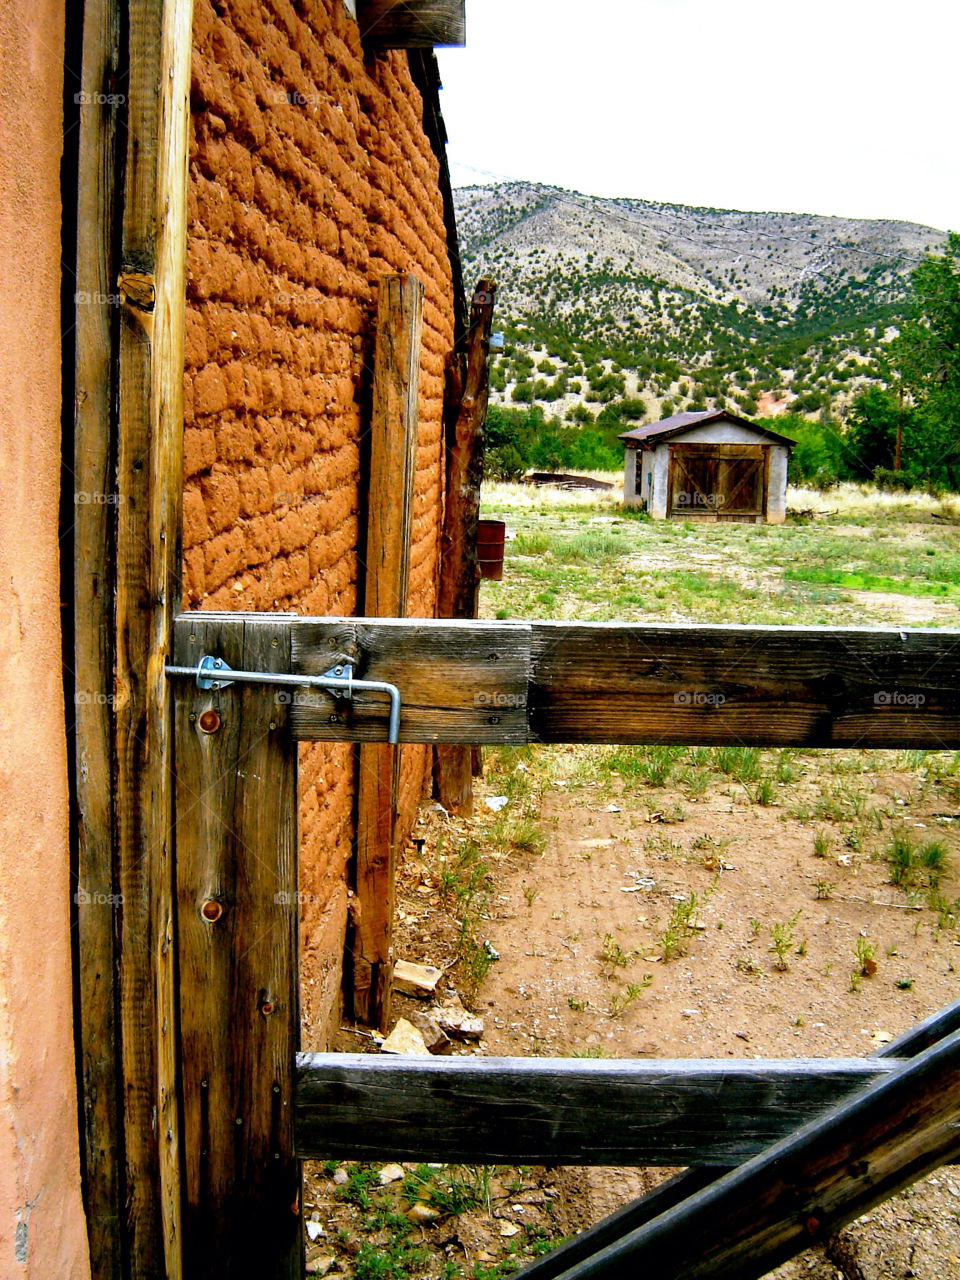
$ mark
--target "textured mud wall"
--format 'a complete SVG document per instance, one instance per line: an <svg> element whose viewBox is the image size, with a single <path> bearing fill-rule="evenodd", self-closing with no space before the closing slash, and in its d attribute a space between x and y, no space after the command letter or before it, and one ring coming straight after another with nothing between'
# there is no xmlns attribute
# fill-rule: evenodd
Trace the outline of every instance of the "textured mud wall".
<svg viewBox="0 0 960 1280"><path fill-rule="evenodd" d="M416 272L426 289L417 475L409 612L428 617L434 610L442 484L441 425L444 356L453 342L452 293L437 162L421 127L422 103L400 52L364 62L355 25L340 0L220 0L197 0L195 13L185 396L184 601L191 608L295 611L315 615L356 614L363 521L363 428L367 420L378 278L384 272ZM305 1041L318 1044L338 992L354 802L353 752L347 747L308 746L301 753L302 902ZM405 750L401 807L409 822L429 774L426 749Z"/></svg>
<svg viewBox="0 0 960 1280"><path fill-rule="evenodd" d="M0 1274L4 1277L60 1277L81 1280L90 1273L80 1190L79 1141L72 1019L67 771L60 639L58 525L60 466L60 156L62 144L63 44L64 14L62 0L10 0L0 8L0 260L3 265L3 304L0 308L0 824L0 1100Z"/></svg>

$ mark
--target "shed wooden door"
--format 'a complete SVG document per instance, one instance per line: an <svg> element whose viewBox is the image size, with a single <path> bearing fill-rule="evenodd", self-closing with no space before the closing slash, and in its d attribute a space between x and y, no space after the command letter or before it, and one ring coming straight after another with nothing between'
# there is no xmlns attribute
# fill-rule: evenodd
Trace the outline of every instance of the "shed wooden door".
<svg viewBox="0 0 960 1280"><path fill-rule="evenodd" d="M678 444L671 446L670 454L668 510L670 514L720 520L756 520L765 517L769 450L761 445Z"/></svg>

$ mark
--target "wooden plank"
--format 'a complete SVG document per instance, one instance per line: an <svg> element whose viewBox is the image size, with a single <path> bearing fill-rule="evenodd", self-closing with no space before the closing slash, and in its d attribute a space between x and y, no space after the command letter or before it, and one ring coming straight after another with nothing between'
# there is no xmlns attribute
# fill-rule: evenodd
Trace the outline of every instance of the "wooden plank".
<svg viewBox="0 0 960 1280"><path fill-rule="evenodd" d="M78 1023L77 1031L84 1203L86 1210L91 1272L95 1280L119 1280L122 1273L122 1116L115 978L117 927L112 796L114 662L112 541L116 421L113 413L114 371L111 298L116 277L114 211L116 203L120 25L119 5L113 0L93 0L84 7L78 155L75 338L73 594L75 781L77 848L76 931Z"/></svg>
<svg viewBox="0 0 960 1280"><path fill-rule="evenodd" d="M366 49L374 50L427 48L439 46L462 46L466 44L465 0L357 0L356 8L361 37Z"/></svg>
<svg viewBox="0 0 960 1280"><path fill-rule="evenodd" d="M115 557L115 775L113 806L116 817L115 881L122 898L118 955L120 1047L124 1125L125 1266L130 1276L180 1276L179 1118L176 1079L176 1025L172 832L172 706L164 673L174 617L181 600L182 417L189 91L192 44L191 0L132 0L121 9L127 75L118 278L112 291L121 297L116 342L118 416Z"/></svg>
<svg viewBox="0 0 960 1280"><path fill-rule="evenodd" d="M217 693L201 693L189 679L176 680L177 781L176 796L177 882L185 1169L184 1274L188 1278L261 1276L289 1280L302 1274L299 1164L292 1152L293 1066L299 1041L296 750L287 730L288 703L276 687L243 683ZM176 662L193 667L204 653L216 652L236 669L289 671L290 628L284 616L242 615L233 626L200 613L177 624Z"/></svg>
<svg viewBox="0 0 960 1280"><path fill-rule="evenodd" d="M826 628L436 620L398 621L365 619L350 622L350 637L358 655L358 676L396 683L403 697L402 742L589 742L789 745L813 747L955 749L960 746L960 634L956 629ZM336 705L320 697L313 706L294 707L293 731L300 739L383 741L387 723L384 698L370 695ZM293 650L297 671L323 671L332 637L347 638L334 620L296 619Z"/></svg>
<svg viewBox="0 0 960 1280"><path fill-rule="evenodd" d="M432 620L303 620L292 622L294 670L317 675L328 667L330 652L352 651L359 661L357 676L398 684L402 690L401 742L525 742L528 737L526 700L530 677L531 636L527 624L463 623ZM335 702L318 693L308 704L294 705L291 723L295 737L306 740L383 741L386 737L388 704L383 695L356 694L351 702ZM464 649L467 635L475 637Z"/></svg>
<svg viewBox="0 0 960 1280"><path fill-rule="evenodd" d="M577 1165L711 1165L740 1163L831 1107L836 1101L897 1070L900 1064L876 1060L674 1061L493 1058L377 1058L366 1055L302 1054L298 1061L296 1093L296 1149L301 1158L395 1159L474 1163L553 1163Z"/></svg>
<svg viewBox="0 0 960 1280"><path fill-rule="evenodd" d="M424 285L414 276L383 275L379 287L370 443L364 588L364 606L368 616L401 617L406 613L417 446ZM357 910L351 921L350 947L353 963L351 994L354 1019L386 1029L390 1008L395 877L395 848L399 786L400 752L390 745L364 743L358 752L355 888Z"/></svg>
<svg viewBox="0 0 960 1280"><path fill-rule="evenodd" d="M560 1273L567 1280L605 1280L626 1275L655 1275L660 1280L757 1280L789 1258L823 1241L888 1197L960 1155L957 1117L960 1112L960 1032L956 1032L791 1136L614 1243Z"/></svg>
<svg viewBox="0 0 960 1280"><path fill-rule="evenodd" d="M625 1206L563 1244L523 1270L524 1280L556 1280L575 1264L588 1259L674 1207L726 1174L727 1168L719 1166L687 1170L663 1183L646 1195ZM960 1001L956 1001L920 1023L872 1054L873 1058L907 1059L914 1056L960 1028Z"/></svg>
<svg viewBox="0 0 960 1280"><path fill-rule="evenodd" d="M490 341L497 285L492 279L481 279L473 296L467 332L448 363L444 409L446 472L444 522L441 540L441 568L437 617L472 619L477 617L480 576L477 551L478 524L485 449L485 429L489 390ZM467 816L473 813L473 750L456 746L437 745L435 752L434 779L438 799L449 811Z"/></svg>

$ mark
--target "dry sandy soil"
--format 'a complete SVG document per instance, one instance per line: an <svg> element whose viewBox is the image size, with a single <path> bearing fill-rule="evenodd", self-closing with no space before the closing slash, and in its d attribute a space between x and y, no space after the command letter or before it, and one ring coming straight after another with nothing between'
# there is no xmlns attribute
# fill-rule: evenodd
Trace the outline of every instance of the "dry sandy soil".
<svg viewBox="0 0 960 1280"><path fill-rule="evenodd" d="M479 1052L493 1055L649 1057L863 1056L957 996L958 937L954 921L930 908L928 893L895 887L883 854L895 829L917 840L941 839L948 850L940 891L951 902L960 894L954 809L918 770L897 770L893 755L845 758L810 752L790 757L791 777L758 805L755 786L713 769L697 797L674 780L656 789L610 768L593 769L581 748L553 748L521 756L489 755L474 819L456 819L427 806L414 834L426 843L406 850L399 886L398 956L446 967L445 979L485 1021ZM319 1273L498 1277L543 1244L582 1229L657 1183L664 1170L495 1170L484 1207L415 1228L427 1252L408 1272L370 1269L370 1217L345 1202L331 1166L310 1173L308 1203L326 1229L310 1254ZM810 1252L775 1273L785 1279L885 1280L960 1276L960 1170L946 1169L857 1222L823 1251ZM475 986L457 922L464 905L455 888L465 847L483 861L485 894L473 922L476 943L488 942L499 957ZM698 901L674 954L664 959L664 936L672 915L693 893ZM500 815L489 810L484 798L504 792L517 768L528 775ZM772 946L772 929L795 918L782 969ZM857 956L858 937L875 950L876 973L864 976ZM835 798L836 818L810 817L822 795ZM847 822L840 801L859 794L860 818ZM364 1041L346 1031L338 1048L355 1052ZM529 816L536 815L543 846L529 840ZM411 1207L397 1183L392 1193L398 1213ZM409 1012L417 1002L397 996L395 1017ZM525 830L524 849L510 843L516 830ZM366 1261L358 1270L357 1250L367 1240ZM778 754L766 753L767 775Z"/></svg>

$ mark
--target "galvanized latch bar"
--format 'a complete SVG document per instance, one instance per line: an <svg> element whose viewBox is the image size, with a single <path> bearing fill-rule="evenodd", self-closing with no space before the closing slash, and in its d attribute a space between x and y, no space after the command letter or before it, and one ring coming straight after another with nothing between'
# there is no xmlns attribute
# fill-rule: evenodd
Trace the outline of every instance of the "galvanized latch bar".
<svg viewBox="0 0 960 1280"><path fill-rule="evenodd" d="M182 676L195 677L199 689L206 691L223 689L236 682L258 683L322 689L337 698L351 699L355 691L384 693L390 697L390 710L388 740L390 744L398 744L401 701L399 688L387 682L356 679L353 675L353 663L345 658L322 674L314 676L282 673L250 672L232 669L223 659L205 654L195 667L165 666L167 677Z"/></svg>

